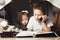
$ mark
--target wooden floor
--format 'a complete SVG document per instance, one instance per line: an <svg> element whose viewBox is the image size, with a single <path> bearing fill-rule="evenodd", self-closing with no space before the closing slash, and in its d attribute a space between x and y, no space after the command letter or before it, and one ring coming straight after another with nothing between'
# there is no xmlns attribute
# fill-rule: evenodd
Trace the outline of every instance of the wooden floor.
<svg viewBox="0 0 60 40"><path fill-rule="evenodd" d="M0 38L0 40L60 40L60 37L51 37L49 38Z"/></svg>

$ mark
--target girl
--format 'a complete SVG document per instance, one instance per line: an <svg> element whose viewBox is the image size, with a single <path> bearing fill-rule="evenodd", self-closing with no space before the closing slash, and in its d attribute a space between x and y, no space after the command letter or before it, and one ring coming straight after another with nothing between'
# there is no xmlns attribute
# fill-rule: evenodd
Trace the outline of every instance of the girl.
<svg viewBox="0 0 60 40"><path fill-rule="evenodd" d="M17 22L16 28L19 30L27 30L26 26L28 22L29 18L29 14L27 10L23 11L22 11L18 13Z"/></svg>
<svg viewBox="0 0 60 40"><path fill-rule="evenodd" d="M28 31L36 31L41 33L42 32L50 32L51 30L51 28L49 27L53 26L53 24L50 20L47 15L44 15L44 11L42 7L42 5L39 5L42 3L37 3L33 4L33 15L30 19L28 24L27 25Z"/></svg>

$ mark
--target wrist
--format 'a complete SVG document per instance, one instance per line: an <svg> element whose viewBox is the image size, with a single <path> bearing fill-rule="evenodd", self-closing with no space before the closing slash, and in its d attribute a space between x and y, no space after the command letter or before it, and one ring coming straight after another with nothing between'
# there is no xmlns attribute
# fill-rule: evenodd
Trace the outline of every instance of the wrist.
<svg viewBox="0 0 60 40"><path fill-rule="evenodd" d="M46 23L44 22L40 22L43 24L41 25L46 25Z"/></svg>
<svg viewBox="0 0 60 40"><path fill-rule="evenodd" d="M43 21L40 23L44 24L46 22Z"/></svg>

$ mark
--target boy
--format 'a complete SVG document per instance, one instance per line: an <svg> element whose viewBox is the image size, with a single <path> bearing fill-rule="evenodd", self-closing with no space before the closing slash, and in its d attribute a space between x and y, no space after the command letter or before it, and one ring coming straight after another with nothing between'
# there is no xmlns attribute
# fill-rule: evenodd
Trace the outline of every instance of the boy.
<svg viewBox="0 0 60 40"><path fill-rule="evenodd" d="M31 30L36 31L41 33L42 32L50 32L51 30L51 28L49 27L53 26L53 24L47 16L48 15L44 15L44 12L40 4L34 4L33 7L33 15L30 19L28 24L27 25L28 31L33 31Z"/></svg>

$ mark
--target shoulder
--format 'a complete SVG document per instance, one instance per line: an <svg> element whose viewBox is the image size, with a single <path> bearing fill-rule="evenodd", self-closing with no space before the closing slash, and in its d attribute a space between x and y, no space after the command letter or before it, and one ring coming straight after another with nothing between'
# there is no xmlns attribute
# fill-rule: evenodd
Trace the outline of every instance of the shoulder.
<svg viewBox="0 0 60 40"><path fill-rule="evenodd" d="M50 18L48 18L47 21L47 23L52 22Z"/></svg>
<svg viewBox="0 0 60 40"><path fill-rule="evenodd" d="M53 26L53 23L50 19L49 17L46 22L48 26Z"/></svg>
<svg viewBox="0 0 60 40"><path fill-rule="evenodd" d="M34 16L32 16L31 15L30 20L34 20Z"/></svg>

